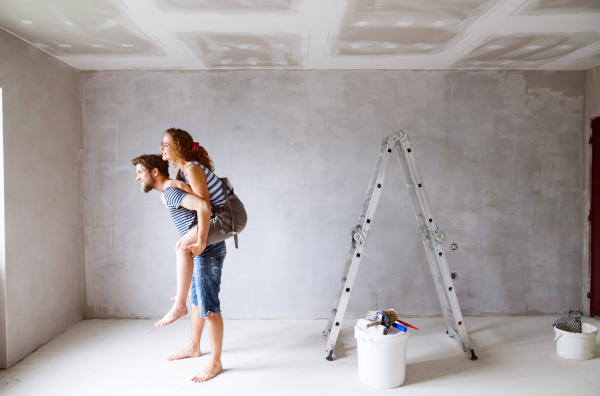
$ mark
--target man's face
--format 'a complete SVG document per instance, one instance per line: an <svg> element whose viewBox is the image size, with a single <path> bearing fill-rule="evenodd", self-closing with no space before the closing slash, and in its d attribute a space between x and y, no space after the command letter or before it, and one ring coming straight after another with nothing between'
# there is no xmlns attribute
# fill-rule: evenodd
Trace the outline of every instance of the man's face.
<svg viewBox="0 0 600 396"><path fill-rule="evenodd" d="M150 171L146 167L141 164L136 164L136 181L140 182L141 186L141 190L145 193L147 193L153 189L155 184L155 181Z"/></svg>

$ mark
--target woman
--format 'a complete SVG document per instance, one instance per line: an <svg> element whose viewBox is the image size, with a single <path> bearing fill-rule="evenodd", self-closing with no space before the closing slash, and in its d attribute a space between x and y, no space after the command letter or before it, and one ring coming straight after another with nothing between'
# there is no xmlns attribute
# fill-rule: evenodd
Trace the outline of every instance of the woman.
<svg viewBox="0 0 600 396"><path fill-rule="evenodd" d="M174 180L167 183L166 187L175 187L197 196L211 205L213 212L198 220L200 227L194 226L176 243L177 265L177 291L173 308L155 326L160 327L171 323L187 314L186 300L190 286L197 289L193 261L192 256L201 254L205 248L235 236L245 228L247 220L246 212L242 203L234 194L232 185L224 178L225 183L214 174L214 165L206 150L201 146L184 130L172 128L166 131L161 146L162 159L172 161L174 166L179 169L177 177L184 181ZM192 299L192 305L203 303L193 292ZM200 316L205 318L208 313L203 311Z"/></svg>

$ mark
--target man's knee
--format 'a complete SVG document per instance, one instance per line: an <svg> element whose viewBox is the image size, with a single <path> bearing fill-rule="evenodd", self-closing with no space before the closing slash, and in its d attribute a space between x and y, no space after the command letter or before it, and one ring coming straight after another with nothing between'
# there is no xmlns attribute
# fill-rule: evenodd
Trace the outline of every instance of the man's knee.
<svg viewBox="0 0 600 396"><path fill-rule="evenodd" d="M222 317L222 316L220 312L218 313L208 312L207 315L206 319L210 321L220 321Z"/></svg>

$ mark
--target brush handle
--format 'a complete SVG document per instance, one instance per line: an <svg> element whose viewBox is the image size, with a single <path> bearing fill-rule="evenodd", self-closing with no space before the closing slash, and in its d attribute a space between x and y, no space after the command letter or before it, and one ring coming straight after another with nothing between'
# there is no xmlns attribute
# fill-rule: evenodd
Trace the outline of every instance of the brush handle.
<svg viewBox="0 0 600 396"><path fill-rule="evenodd" d="M392 325L394 327L401 331L406 332L407 332L407 328L399 324L394 322Z"/></svg>
<svg viewBox="0 0 600 396"><path fill-rule="evenodd" d="M376 326L381 324L381 321L377 321L367 324L366 328L368 328Z"/></svg>
<svg viewBox="0 0 600 396"><path fill-rule="evenodd" d="M403 325L411 328L416 330L420 330L419 329L409 324L398 319L395 321Z"/></svg>

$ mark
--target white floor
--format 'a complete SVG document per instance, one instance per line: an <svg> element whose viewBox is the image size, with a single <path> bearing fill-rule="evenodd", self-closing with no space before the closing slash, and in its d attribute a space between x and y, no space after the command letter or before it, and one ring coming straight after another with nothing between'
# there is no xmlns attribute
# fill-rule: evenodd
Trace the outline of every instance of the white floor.
<svg viewBox="0 0 600 396"><path fill-rule="evenodd" d="M326 320L226 320L223 359L225 372L207 383L193 383L188 379L205 365L210 349L208 337L203 338L203 355L199 358L170 362L165 357L185 346L189 336L189 320L184 319L164 328L156 329L149 320L87 320L81 322L39 349L14 367L0 372L0 395L219 395L328 395L403 394L444 396L457 395L600 395L600 336L597 340L595 359L588 361L573 361L561 358L556 354L552 326L554 316L529 317L467 317L466 321L472 344L480 360L470 361L455 340L447 336L442 318L413 318L405 320L421 329L411 332L408 347L406 383L393 390L380 390L363 385L358 379L356 345L352 330L354 320L345 320L338 348L338 357L333 363L325 360L323 329ZM584 317L584 321L600 328L600 321Z"/></svg>

